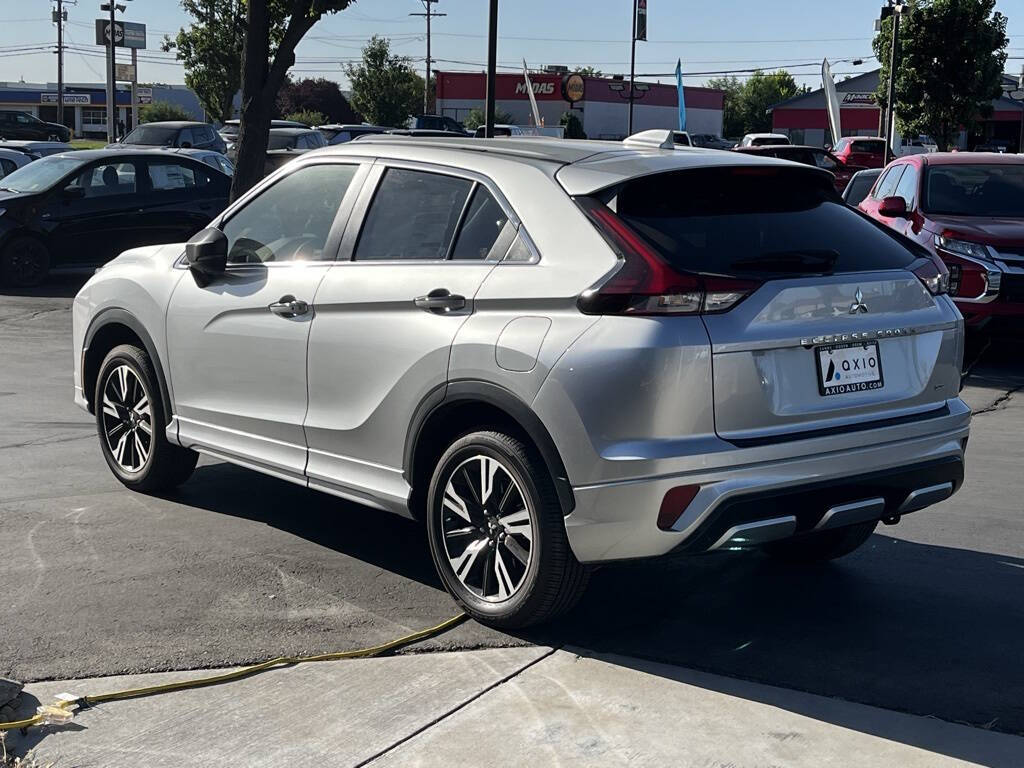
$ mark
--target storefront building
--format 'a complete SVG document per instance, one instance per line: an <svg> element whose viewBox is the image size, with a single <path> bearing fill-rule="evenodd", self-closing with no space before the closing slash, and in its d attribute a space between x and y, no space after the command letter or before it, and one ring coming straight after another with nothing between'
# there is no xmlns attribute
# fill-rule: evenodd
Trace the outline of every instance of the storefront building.
<svg viewBox="0 0 1024 768"><path fill-rule="evenodd" d="M829 129L825 95L822 88L777 104L772 109L773 131L787 135L794 144L821 146L832 143ZM882 119L875 97L879 82L880 70L875 70L836 83L841 115L840 122L843 136L879 136ZM1006 146L1007 151L1019 151L1022 123L1022 103L1007 98L992 101L993 111L990 117L967 130L962 131L957 143L959 149L972 149L981 144L996 142ZM1015 90L1017 80L1006 76L1007 87Z"/></svg>
<svg viewBox="0 0 1024 768"><path fill-rule="evenodd" d="M563 89L564 76L559 74L531 74L530 78L542 123L546 126L557 126L563 114L571 109L580 118L589 139L621 139L627 135L628 113L628 82L621 79L597 77L582 77L582 90L576 87L568 95L579 100L569 101ZM483 110L486 96L486 78L484 73L436 72L437 111L462 122L473 108ZM679 126L677 90L675 84L637 83L642 89L634 103L634 132L657 128L677 130ZM687 120L688 133L721 135L722 127L724 92L713 89L686 86L684 90ZM533 125L532 111L523 75L501 73L496 78L496 111L510 114L515 125L526 126Z"/></svg>

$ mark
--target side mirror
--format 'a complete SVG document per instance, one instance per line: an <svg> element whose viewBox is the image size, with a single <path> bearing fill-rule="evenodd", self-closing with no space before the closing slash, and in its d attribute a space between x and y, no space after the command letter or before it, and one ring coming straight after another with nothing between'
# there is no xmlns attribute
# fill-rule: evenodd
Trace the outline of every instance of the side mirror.
<svg viewBox="0 0 1024 768"><path fill-rule="evenodd" d="M891 218L908 218L908 214L906 202L903 197L891 196L883 199L880 204L878 209L878 213L883 216Z"/></svg>
<svg viewBox="0 0 1024 768"><path fill-rule="evenodd" d="M214 279L225 272L227 261L228 241L225 235L219 230L211 227L202 230L190 239L186 244L186 256L190 269L199 287L206 287Z"/></svg>
<svg viewBox="0 0 1024 768"><path fill-rule="evenodd" d="M185 141L180 143L180 148L192 148L192 143L187 141Z"/></svg>

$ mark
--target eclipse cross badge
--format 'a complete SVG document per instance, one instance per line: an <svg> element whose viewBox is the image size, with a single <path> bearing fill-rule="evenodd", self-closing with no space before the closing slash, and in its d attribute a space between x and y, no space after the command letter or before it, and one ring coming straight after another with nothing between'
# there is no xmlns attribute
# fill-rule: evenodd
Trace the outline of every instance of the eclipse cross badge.
<svg viewBox="0 0 1024 768"><path fill-rule="evenodd" d="M862 290L858 287L854 297L854 301L851 305L849 312L850 314L867 313L868 308L865 302L864 304Z"/></svg>

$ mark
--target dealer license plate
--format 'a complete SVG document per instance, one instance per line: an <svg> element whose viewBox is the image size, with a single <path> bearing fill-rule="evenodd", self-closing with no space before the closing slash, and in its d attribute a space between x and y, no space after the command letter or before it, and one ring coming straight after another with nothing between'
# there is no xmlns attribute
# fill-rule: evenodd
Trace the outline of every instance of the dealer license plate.
<svg viewBox="0 0 1024 768"><path fill-rule="evenodd" d="M816 348L815 352L817 360L818 386L821 396L828 396L880 389L884 386L878 342L872 341L825 346Z"/></svg>

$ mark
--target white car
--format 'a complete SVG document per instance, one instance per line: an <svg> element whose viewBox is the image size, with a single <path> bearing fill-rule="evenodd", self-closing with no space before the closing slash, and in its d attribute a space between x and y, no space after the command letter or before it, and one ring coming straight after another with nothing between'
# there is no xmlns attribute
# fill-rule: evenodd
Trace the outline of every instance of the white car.
<svg viewBox="0 0 1024 768"><path fill-rule="evenodd" d="M745 135L741 141L740 146L742 147L772 145L788 145L792 143L786 135L775 133L751 133Z"/></svg>

